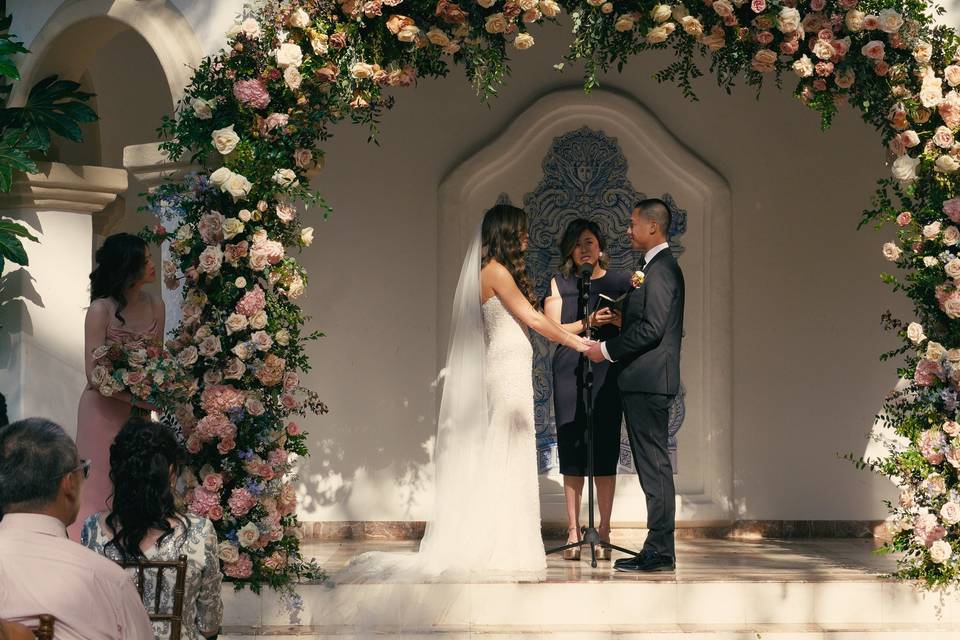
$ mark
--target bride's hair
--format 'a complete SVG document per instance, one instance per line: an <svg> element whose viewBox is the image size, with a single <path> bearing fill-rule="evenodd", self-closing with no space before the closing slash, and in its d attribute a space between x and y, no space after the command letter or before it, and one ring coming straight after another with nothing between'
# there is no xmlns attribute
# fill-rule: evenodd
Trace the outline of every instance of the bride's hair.
<svg viewBox="0 0 960 640"><path fill-rule="evenodd" d="M494 259L508 269L521 292L535 306L535 301L532 284L527 276L524 253L521 248L521 238L527 234L527 217L524 210L507 204L498 204L488 210L484 216L481 229L482 243L481 268Z"/></svg>

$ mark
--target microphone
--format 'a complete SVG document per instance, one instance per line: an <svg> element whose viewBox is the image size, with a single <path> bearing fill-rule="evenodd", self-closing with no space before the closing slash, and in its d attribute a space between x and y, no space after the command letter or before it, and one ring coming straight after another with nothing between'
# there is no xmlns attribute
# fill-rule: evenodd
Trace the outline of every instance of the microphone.
<svg viewBox="0 0 960 640"><path fill-rule="evenodd" d="M577 272L577 277L581 279L589 279L592 275L594 268L594 266L588 263L583 263L578 267Z"/></svg>

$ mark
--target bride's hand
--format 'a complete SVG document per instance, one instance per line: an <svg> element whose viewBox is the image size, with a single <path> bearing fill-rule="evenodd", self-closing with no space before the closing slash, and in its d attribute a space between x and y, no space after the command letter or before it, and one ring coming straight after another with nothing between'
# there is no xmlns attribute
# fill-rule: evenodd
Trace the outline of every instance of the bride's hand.
<svg viewBox="0 0 960 640"><path fill-rule="evenodd" d="M576 344L571 346L579 353L584 353L588 351L592 345L596 344L596 341L578 336L576 336Z"/></svg>

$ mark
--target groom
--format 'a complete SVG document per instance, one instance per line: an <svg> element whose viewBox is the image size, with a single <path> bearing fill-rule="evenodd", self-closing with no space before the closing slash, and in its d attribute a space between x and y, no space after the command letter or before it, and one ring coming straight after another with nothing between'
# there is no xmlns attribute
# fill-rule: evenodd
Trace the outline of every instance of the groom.
<svg viewBox="0 0 960 640"><path fill-rule="evenodd" d="M671 218L670 210L662 200L652 198L639 201L632 212L628 234L634 250L644 252L638 272L634 274L634 287L624 305L622 331L618 337L592 346L586 355L596 363L604 359L619 363L620 373L618 379L631 447L640 482L646 496L648 526L649 532L642 551L636 556L618 560L614 566L618 571L633 572L670 571L675 570L675 492L672 469L668 453L668 413L679 387L679 368L684 308L684 281L681 269L671 253L667 239Z"/></svg>

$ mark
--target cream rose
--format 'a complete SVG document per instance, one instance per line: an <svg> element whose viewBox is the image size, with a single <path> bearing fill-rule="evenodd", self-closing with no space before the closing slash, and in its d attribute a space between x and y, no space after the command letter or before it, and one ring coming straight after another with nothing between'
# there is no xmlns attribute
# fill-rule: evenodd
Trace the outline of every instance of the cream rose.
<svg viewBox="0 0 960 640"><path fill-rule="evenodd" d="M944 271L950 278L955 279L960 278L960 259L956 258L952 258L944 267Z"/></svg>
<svg viewBox="0 0 960 640"><path fill-rule="evenodd" d="M247 178L234 172L230 177L223 185L221 189L230 194L235 201L236 201L248 195L252 185Z"/></svg>
<svg viewBox="0 0 960 640"><path fill-rule="evenodd" d="M682 28L687 34L696 38L702 37L703 33L703 27L701 22L697 18L688 15L679 19Z"/></svg>
<svg viewBox="0 0 960 640"><path fill-rule="evenodd" d="M268 351L273 344L273 339L263 330L252 333L250 337L256 349L260 351Z"/></svg>
<svg viewBox="0 0 960 640"><path fill-rule="evenodd" d="M829 60L836 54L836 50L832 44L824 40L817 39L817 40L812 48L812 52L821 60Z"/></svg>
<svg viewBox="0 0 960 640"><path fill-rule="evenodd" d="M246 287L247 281L243 276L238 276L234 282L234 286L239 289L242 289Z"/></svg>
<svg viewBox="0 0 960 640"><path fill-rule="evenodd" d="M940 234L942 225L939 221L936 221L922 227L921 232L924 238L928 240L934 239Z"/></svg>
<svg viewBox="0 0 960 640"><path fill-rule="evenodd" d="M928 70L923 79L921 87L920 96L921 103L928 108L932 108L936 107L943 101L942 80L934 74L933 70Z"/></svg>
<svg viewBox="0 0 960 640"><path fill-rule="evenodd" d="M617 18L614 26L617 32L623 32L632 31L635 25L634 20L628 15L624 15Z"/></svg>
<svg viewBox="0 0 960 640"><path fill-rule="evenodd" d="M290 42L281 44L275 53L275 57L278 67L285 68L289 66L299 67L303 61L303 55L299 45Z"/></svg>
<svg viewBox="0 0 960 640"><path fill-rule="evenodd" d="M325 34L318 34L310 40L311 47L316 55L326 55L329 50L329 37Z"/></svg>
<svg viewBox="0 0 960 640"><path fill-rule="evenodd" d="M949 525L960 523L960 505L957 503L952 501L948 501L941 507L940 514L943 521Z"/></svg>
<svg viewBox="0 0 960 640"><path fill-rule="evenodd" d="M212 357L221 351L221 343L219 337L215 336L209 336L200 343L198 350L199 354L205 357Z"/></svg>
<svg viewBox="0 0 960 640"><path fill-rule="evenodd" d="M252 316L250 318L249 323L252 329L262 329L266 326L268 322L268 318L267 314L264 310L260 310Z"/></svg>
<svg viewBox="0 0 960 640"><path fill-rule="evenodd" d="M249 522L236 532L239 544L243 547L249 547L258 541L260 537L260 531L254 523Z"/></svg>
<svg viewBox="0 0 960 640"><path fill-rule="evenodd" d="M505 32L508 26L508 23L503 13L497 13L493 14L487 18L485 25L485 29L488 33L495 34Z"/></svg>
<svg viewBox="0 0 960 640"><path fill-rule="evenodd" d="M200 255L198 269L202 272L211 275L218 273L222 265L223 257L223 253L219 246L207 246Z"/></svg>
<svg viewBox="0 0 960 640"><path fill-rule="evenodd" d="M927 345L925 356L928 360L938 361L944 358L947 352L943 345L934 341L930 341Z"/></svg>
<svg viewBox="0 0 960 640"><path fill-rule="evenodd" d="M288 25L292 27L303 29L311 25L310 15L303 8L299 8L292 12L288 19Z"/></svg>
<svg viewBox="0 0 960 640"><path fill-rule="evenodd" d="M231 335L247 328L248 322L247 317L242 314L236 313L231 313L226 320L225 324L227 331L227 335Z"/></svg>
<svg viewBox="0 0 960 640"><path fill-rule="evenodd" d="M222 228L225 240L229 240L235 237L244 230L244 224L237 218L227 218L223 223Z"/></svg>
<svg viewBox="0 0 960 640"><path fill-rule="evenodd" d="M646 42L653 44L661 43L667 40L670 34L669 30L663 25L650 29L645 36Z"/></svg>
<svg viewBox="0 0 960 640"><path fill-rule="evenodd" d="M960 85L960 66L954 64L947 66L944 70L944 75L949 85L953 87Z"/></svg>
<svg viewBox="0 0 960 640"><path fill-rule="evenodd" d="M496 2L498 0L477 0L477 4L482 7L485 8L489 8L493 6Z"/></svg>
<svg viewBox="0 0 960 640"><path fill-rule="evenodd" d="M302 83L302 76L297 67L290 66L285 69L283 75L284 81L287 87L293 91L299 89Z"/></svg>
<svg viewBox="0 0 960 640"><path fill-rule="evenodd" d="M236 356L243 361L249 359L252 354L252 350L251 349L246 342L236 344L231 351Z"/></svg>
<svg viewBox="0 0 960 640"><path fill-rule="evenodd" d="M436 27L432 27L426 34L426 36L431 43L437 46L443 47L448 45L450 42L449 36L442 30Z"/></svg>
<svg viewBox="0 0 960 640"><path fill-rule="evenodd" d="M899 31L904 22L902 16L896 11L892 9L885 9L878 14L880 30L890 34L895 33Z"/></svg>
<svg viewBox="0 0 960 640"><path fill-rule="evenodd" d="M191 366L197 362L198 356L198 349L191 345L185 348L178 353L177 354L177 359L180 364L184 366Z"/></svg>
<svg viewBox="0 0 960 640"><path fill-rule="evenodd" d="M312 244L314 235L314 227L306 227L301 229L300 236L300 241L303 246L308 247Z"/></svg>
<svg viewBox="0 0 960 640"><path fill-rule="evenodd" d="M538 7L545 17L555 17L559 15L561 8L559 4L553 0L541 0Z"/></svg>
<svg viewBox="0 0 960 640"><path fill-rule="evenodd" d="M224 541L219 544L218 549L218 555L219 559L228 564L236 563L239 559L239 552L238 548L228 541Z"/></svg>
<svg viewBox="0 0 960 640"><path fill-rule="evenodd" d="M519 50L525 50L531 48L535 43L534 38L528 33L519 33L513 43L515 48Z"/></svg>
<svg viewBox="0 0 960 640"><path fill-rule="evenodd" d="M667 21L672 15L672 10L670 6L665 4L659 4L654 6L649 15L657 22L660 23Z"/></svg>
<svg viewBox="0 0 960 640"><path fill-rule="evenodd" d="M275 340L278 344L282 346L286 346L289 344L290 336L289 331L285 328L277 331L275 335Z"/></svg>
<svg viewBox="0 0 960 640"><path fill-rule="evenodd" d="M734 11L733 5L727 0L716 0L712 5L715 12L721 17L726 17L732 15Z"/></svg>
<svg viewBox="0 0 960 640"><path fill-rule="evenodd" d="M952 225L947 227L943 231L943 241L946 246L956 246L960 240L960 229Z"/></svg>
<svg viewBox="0 0 960 640"><path fill-rule="evenodd" d="M776 19L776 27L783 33L793 33L800 27L801 21L801 16L798 10L792 7L782 7Z"/></svg>
<svg viewBox="0 0 960 640"><path fill-rule="evenodd" d="M227 127L213 131L212 136L212 144L221 155L227 155L233 151L240 139L238 135L234 130L235 125L232 124Z"/></svg>
<svg viewBox="0 0 960 640"><path fill-rule="evenodd" d="M367 79L373 76L374 73L373 66L369 64L361 62L357 62L351 66L350 71L351 76L356 79Z"/></svg>
<svg viewBox="0 0 960 640"><path fill-rule="evenodd" d="M893 162L892 169L892 173L893 177L902 182L913 182L917 177L916 170L920 163L920 158L913 158L908 155L903 155Z"/></svg>
<svg viewBox="0 0 960 640"><path fill-rule="evenodd" d="M814 65L808 56L804 54L801 58L795 61L792 66L793 71L800 77L804 78L813 76L814 71Z"/></svg>
<svg viewBox="0 0 960 640"><path fill-rule="evenodd" d="M416 41L421 32L417 26L413 25L406 25L401 28L397 34L398 41L409 43Z"/></svg>
<svg viewBox="0 0 960 640"><path fill-rule="evenodd" d="M907 328L907 336L909 340L915 344L918 344L927 339L926 338L921 324L912 321Z"/></svg>
<svg viewBox="0 0 960 640"><path fill-rule="evenodd" d="M851 9L845 16L845 23L848 30L855 33L863 30L864 28L865 13L854 9Z"/></svg>
<svg viewBox="0 0 960 640"><path fill-rule="evenodd" d="M948 561L952 555L952 549L949 543L945 540L940 540L934 541L929 550L931 559L935 564L942 564Z"/></svg>
<svg viewBox="0 0 960 640"><path fill-rule="evenodd" d="M924 266L929 267L937 267L941 264L937 258L930 256L923 256L923 262Z"/></svg>
<svg viewBox="0 0 960 640"><path fill-rule="evenodd" d="M298 183L296 174L292 169L283 168L275 171L272 177L273 182L274 182L282 187L296 186Z"/></svg>
<svg viewBox="0 0 960 640"><path fill-rule="evenodd" d="M209 178L211 183L218 187L223 188L223 186L234 174L228 167L221 167L211 173Z"/></svg>
<svg viewBox="0 0 960 640"><path fill-rule="evenodd" d="M248 209L241 209L238 214L238 218L245 223L250 221L252 214Z"/></svg>
<svg viewBox="0 0 960 640"><path fill-rule="evenodd" d="M883 245L883 254L886 259L892 262L894 262L901 257L902 253L898 246L892 242L888 242Z"/></svg>
<svg viewBox="0 0 960 640"><path fill-rule="evenodd" d="M951 173L960 169L960 162L953 156L944 154L938 157L934 166L935 171L943 173Z"/></svg>
<svg viewBox="0 0 960 640"><path fill-rule="evenodd" d="M914 58L921 64L925 64L930 62L932 54L932 46L930 42L922 41L917 43L913 51Z"/></svg>
<svg viewBox="0 0 960 640"><path fill-rule="evenodd" d="M94 367L91 373L91 383L96 387L102 386L108 377L108 373L106 367L99 365Z"/></svg>
<svg viewBox="0 0 960 640"><path fill-rule="evenodd" d="M256 19L251 17L244 20L240 25L241 30L249 39L256 39L260 37L261 33L260 26Z"/></svg>
<svg viewBox="0 0 960 640"><path fill-rule="evenodd" d="M190 104L197 118L201 120L207 120L212 118L212 112L213 102L200 98L195 97L191 99Z"/></svg>
<svg viewBox="0 0 960 640"><path fill-rule="evenodd" d="M237 358L231 358L224 369L224 379L240 379L246 371L246 366L242 361Z"/></svg>

